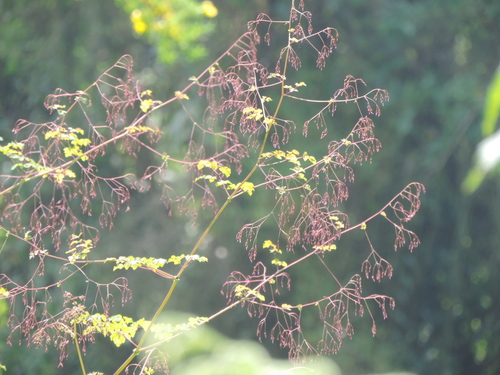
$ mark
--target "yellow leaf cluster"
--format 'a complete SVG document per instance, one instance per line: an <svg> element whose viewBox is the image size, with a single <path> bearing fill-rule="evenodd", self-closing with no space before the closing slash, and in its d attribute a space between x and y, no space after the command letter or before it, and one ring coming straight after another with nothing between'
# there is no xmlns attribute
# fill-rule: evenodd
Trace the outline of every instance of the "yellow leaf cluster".
<svg viewBox="0 0 500 375"><path fill-rule="evenodd" d="M131 268L132 270L136 270L140 267L146 267L154 269L157 269L164 266L168 261L162 258L153 258L151 257L147 258L145 257L121 256L118 258L107 258L106 261L114 261L116 264L112 271L119 269L123 269L127 270Z"/></svg>
<svg viewBox="0 0 500 375"><path fill-rule="evenodd" d="M163 133L158 129L154 129L150 127L142 125L133 125L135 126L131 126L124 128L128 130L130 134L141 132L146 132L159 133Z"/></svg>
<svg viewBox="0 0 500 375"><path fill-rule="evenodd" d="M334 214L334 216L330 216L329 219L333 221L335 225L338 229L342 229L345 228L345 224L341 221L340 220L337 215L336 217Z"/></svg>
<svg viewBox="0 0 500 375"><path fill-rule="evenodd" d="M328 251L336 250L337 248L335 244L330 244L332 245L319 245L313 246L313 249L325 252Z"/></svg>
<svg viewBox="0 0 500 375"><path fill-rule="evenodd" d="M153 104L153 100L151 99L146 99L141 101L140 108L144 113L148 112L151 107L152 109Z"/></svg>
<svg viewBox="0 0 500 375"><path fill-rule="evenodd" d="M180 99L184 99L189 100L189 99L188 95L185 94L180 91L176 91L175 94L176 97Z"/></svg>
<svg viewBox="0 0 500 375"><path fill-rule="evenodd" d="M235 296L239 298L243 298L245 299L250 297L253 296L260 300L261 301L265 301L265 296L258 292L250 288L243 285L237 285L235 288Z"/></svg>
<svg viewBox="0 0 500 375"><path fill-rule="evenodd" d="M266 249L266 248L270 249L270 252L273 253L277 253L282 254L282 252L273 242L269 240L265 240L263 244L263 248Z"/></svg>
<svg viewBox="0 0 500 375"><path fill-rule="evenodd" d="M242 113L247 116L244 118L249 119L253 119L257 121L260 121L264 116L262 112L262 109L259 109L251 107L247 107L243 109Z"/></svg>
<svg viewBox="0 0 500 375"><path fill-rule="evenodd" d="M72 235L70 245L70 249L65 253L71 254L68 258L72 263L77 260L85 260L93 247L92 240L85 240L81 238L82 234L81 233L78 235Z"/></svg>
<svg viewBox="0 0 500 375"><path fill-rule="evenodd" d="M255 186L253 183L246 181L248 182L239 183L235 184L228 180L220 180L216 182L216 186L226 186L226 189L231 190L235 190L239 189L248 194L248 195L252 195L255 190ZM215 171L218 171L227 177L231 176L231 169L227 167L219 165L216 161L212 160L199 160L197 167L200 170L206 167L211 169ZM215 182L217 179L217 177L212 175L203 175L195 179L197 181L201 179L206 180L210 182Z"/></svg>
<svg viewBox="0 0 500 375"><path fill-rule="evenodd" d="M219 167L217 162L213 160L212 161L208 160L199 160L197 167L199 171L205 167L212 168L210 169L217 170L218 168Z"/></svg>
<svg viewBox="0 0 500 375"><path fill-rule="evenodd" d="M55 172L52 175L52 176L56 181L58 183L62 183L65 177L71 178L75 178L76 176L76 174L72 171L68 169L64 170L60 168L57 168Z"/></svg>
<svg viewBox="0 0 500 375"><path fill-rule="evenodd" d="M254 184L250 182L245 182L241 184L237 184L237 188L238 187L243 191L247 193L251 196L253 193L255 189Z"/></svg>
<svg viewBox="0 0 500 375"><path fill-rule="evenodd" d="M279 267L286 267L287 265L288 264L284 261L280 261L280 260L275 258L275 259L272 260L271 264L275 265Z"/></svg>
<svg viewBox="0 0 500 375"><path fill-rule="evenodd" d="M120 315L109 316L109 317L103 314L96 314L90 315L86 310L76 318L72 320L71 324L86 324L82 334L86 335L99 333L105 336L109 336L110 340L118 347L135 336L137 329L141 327L145 329L149 326L150 322L143 319L136 321L129 317Z"/></svg>
<svg viewBox="0 0 500 375"><path fill-rule="evenodd" d="M84 130L80 128L70 128L60 127L60 128L46 132L45 135L45 139L59 139L65 141L69 141L71 146L64 147L63 150L65 157L79 157L83 161L88 160L88 156L84 155L82 148L92 143L90 139L86 138L79 138L77 134L84 135Z"/></svg>

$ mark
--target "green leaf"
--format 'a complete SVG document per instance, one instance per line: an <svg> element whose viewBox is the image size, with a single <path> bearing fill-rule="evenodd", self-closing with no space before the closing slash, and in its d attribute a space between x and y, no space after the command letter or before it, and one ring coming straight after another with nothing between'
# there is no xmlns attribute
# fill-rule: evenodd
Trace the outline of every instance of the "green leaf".
<svg viewBox="0 0 500 375"><path fill-rule="evenodd" d="M500 66L499 66L488 89L485 102L484 115L482 125L481 125L483 136L487 136L491 135L494 131L496 127L497 122L500 115Z"/></svg>
<svg viewBox="0 0 500 375"><path fill-rule="evenodd" d="M485 177L486 173L478 167L476 166L469 171L466 178L465 179L462 184L462 190L465 194L469 195L473 193L481 184Z"/></svg>

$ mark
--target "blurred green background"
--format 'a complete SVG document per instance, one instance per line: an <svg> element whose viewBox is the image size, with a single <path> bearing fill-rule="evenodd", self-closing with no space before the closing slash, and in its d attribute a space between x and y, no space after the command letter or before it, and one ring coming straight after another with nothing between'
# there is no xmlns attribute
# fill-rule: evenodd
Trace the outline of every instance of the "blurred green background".
<svg viewBox="0 0 500 375"><path fill-rule="evenodd" d="M367 374L401 372L420 374L475 374L494 375L500 373L500 298L497 289L500 284L500 179L492 172L473 194L463 194L462 184L475 161L475 150L482 137L481 128L486 94L500 60L500 2L481 0L305 0L306 9L312 12L315 30L331 25L340 32L339 46L322 71L315 67L315 56L305 53L298 77L307 84L307 96L328 99L348 74L364 79L368 86L388 89L391 99L375 122L377 135L384 146L371 163L355 167L356 178L346 210L355 220L371 214L412 181L422 182L427 188L419 214L409 227L418 234L423 244L411 254L404 249L394 254L391 234L386 227L369 226L369 234L377 249L394 265L393 279L374 286L365 281L367 293L372 289L396 298L396 307L387 320L377 319L378 334L372 338L369 319L356 320L353 340L345 340L339 353L331 358L338 364L317 373ZM69 92L85 88L123 54L132 54L137 78L161 100L187 85L189 76L198 74L233 43L237 36L246 30L246 22L263 12L277 19L287 19L290 2L282 0L212 0L218 15L200 9L200 2L149 1L172 15L167 24L177 27L152 29L146 1L58 0L0 0L0 135L6 142L14 138L10 131L18 118L44 123L49 117L43 106L44 97L60 87ZM214 260L207 265L197 266L180 281L173 305L193 315L208 316L226 303L218 291L230 271L250 269L243 245L235 241L236 231L245 223L259 217L259 206L242 201L239 208L228 211L203 248L201 253ZM134 193L130 205L131 213L118 215L114 231L104 233L96 251L111 256L143 253L149 256L166 256L172 248L178 253L191 246L205 223L202 214L199 225L191 226L189 220L169 217L159 201L160 192L152 188L147 194ZM256 320L251 320L243 309L235 309L213 323L201 342L217 335L217 345L186 351L186 358L172 364L181 368L179 374L210 373L208 363L244 369L230 361L221 365L234 340L255 340ZM8 307L0 300L0 364L7 366L7 374L65 374L78 372L74 352L63 368L55 369L58 353L6 344ZM164 296L164 281L134 273L133 280L147 285L148 293L136 292L132 303L125 306L125 314L148 317ZM160 144L169 154L188 140L181 130L187 119L173 110L160 120L165 135ZM93 364L87 371L111 372L121 353L103 338L96 345L108 354L90 347L86 362ZM23 276L21 249L3 249L0 272ZM292 285L298 300L312 287L322 290L322 281L311 279L312 270L304 269L303 282ZM308 114L290 105L285 116L296 120L299 135ZM258 362L281 369L260 348L251 347ZM272 69L277 52L263 47L263 60ZM264 346L274 358L287 357L285 352L265 341ZM357 270L361 258L341 260L344 268ZM295 142L302 148L315 149L313 136ZM365 243L352 241L352 252L362 253ZM134 161L125 158L120 168L135 169ZM263 368L231 373L272 373ZM344 119L342 112L330 122L341 124ZM310 321L305 327L314 331L316 322Z"/></svg>

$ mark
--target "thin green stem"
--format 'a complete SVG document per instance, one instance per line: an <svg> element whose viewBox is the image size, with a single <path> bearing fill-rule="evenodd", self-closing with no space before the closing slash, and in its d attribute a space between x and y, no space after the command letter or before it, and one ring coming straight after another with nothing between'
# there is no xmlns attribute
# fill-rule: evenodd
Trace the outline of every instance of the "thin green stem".
<svg viewBox="0 0 500 375"><path fill-rule="evenodd" d="M83 360L81 353L80 347L78 342L78 338L77 331L76 320L74 324L73 323L74 332L74 336L75 344L77 351L78 356L82 371L83 375L85 375L87 374L85 368Z"/></svg>

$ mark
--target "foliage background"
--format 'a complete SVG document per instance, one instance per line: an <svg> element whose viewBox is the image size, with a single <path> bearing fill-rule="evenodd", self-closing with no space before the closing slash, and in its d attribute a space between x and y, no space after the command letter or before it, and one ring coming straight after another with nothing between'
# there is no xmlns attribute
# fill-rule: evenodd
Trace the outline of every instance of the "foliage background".
<svg viewBox="0 0 500 375"><path fill-rule="evenodd" d="M381 284L382 291L396 298L396 307L387 320L378 322L378 335L372 339L367 321L355 322L356 334L334 358L344 374L366 374L401 370L422 374L496 374L500 372L499 312L500 300L496 289L500 282L500 206L498 178L487 179L472 196L464 195L460 187L474 159L474 150L481 137L480 126L487 87L499 63L500 3L486 0L406 0L327 0L306 2L316 27L334 26L340 33L339 47L322 72L314 67L314 58L302 65L301 80L307 83L311 96L329 96L348 74L363 78L369 86L385 88L392 94L375 129L384 147L371 164L358 168L347 211L357 217L374 211L412 180L424 183L428 191L413 227L423 243L413 254L394 254L383 229L369 228L373 242L386 254L396 270L392 280ZM125 52L134 56L137 78L157 95L166 97L186 84L188 77L195 74L226 49L245 28L247 22L263 11L276 18L287 18L289 2L228 0L213 1L220 14L208 21L213 29L188 44L207 47L204 59L188 59L181 49L167 64L157 57L161 42L146 38L135 32L125 2L104 1L22 0L0 2L0 136L9 142L13 125L19 117L41 122L49 116L42 105L45 96L60 87L69 91L84 88ZM111 255L144 251L145 256L161 256L170 251L181 253L184 246L191 244L203 224L192 227L188 221L173 220L158 203L154 186L148 194L135 194L130 205L132 214L119 214L114 231L104 234L97 250ZM207 315L226 302L218 292L229 271L249 267L243 247L234 240L235 233L245 221L258 217L258 205L249 206L242 202L240 209L225 213L223 226L217 226L201 254L211 258L210 266L185 275L173 305L194 315ZM53 374L54 353L6 345L7 328L1 328L0 362L7 366L9 374ZM249 320L244 310L234 310L212 326L233 339L254 339L256 322ZM148 293L134 291L134 303L127 305L129 315L139 317L149 313L148 305L157 304L164 292L155 279L136 274ZM184 116L174 110L162 119L165 149L184 148L188 135L183 133ZM23 249L2 250L1 271L24 276ZM98 342L110 355L98 356L99 350L90 350L87 361L102 370L112 366L114 351L105 340ZM314 270L303 269L302 284L293 287L296 293L306 294L309 288L321 288L322 282L314 277ZM136 161L124 158L101 168L124 168L134 171ZM307 115L289 107L290 115L299 124ZM271 65L277 54L272 47L264 52ZM362 251L358 242L348 244L353 255ZM0 324L5 325L5 306L0 304ZM341 268L350 269L356 262L344 259ZM284 356L278 348L268 345L273 356ZM71 361L59 373L68 373L76 364ZM335 120L342 124L342 113Z"/></svg>

